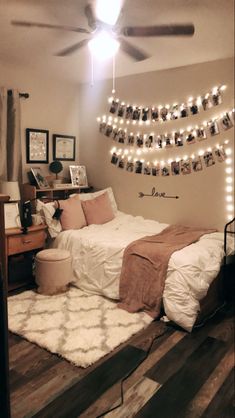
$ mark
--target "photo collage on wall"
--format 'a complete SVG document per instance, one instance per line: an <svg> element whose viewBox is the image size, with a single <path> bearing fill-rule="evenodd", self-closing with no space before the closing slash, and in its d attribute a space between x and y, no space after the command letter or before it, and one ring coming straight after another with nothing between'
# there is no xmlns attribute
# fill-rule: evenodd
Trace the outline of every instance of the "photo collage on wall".
<svg viewBox="0 0 235 418"><path fill-rule="evenodd" d="M193 156L195 157L186 158L169 162L163 162L159 163L155 162L146 162L141 159L134 159L125 155L121 155L117 152L113 152L111 158L111 163L119 168L124 169L129 172L133 173L156 176L162 176L166 177L172 175L174 176L191 174L193 172L197 172L201 171L205 168L213 166L217 162L221 162L225 161L226 157L226 152L222 144L210 151L206 151L201 155Z"/></svg>
<svg viewBox="0 0 235 418"><path fill-rule="evenodd" d="M184 175L200 172L204 169L211 167L226 160L227 155L224 146L230 141L226 140L206 149L194 152L194 148L189 146L212 138L230 129L234 126L235 114L235 109L228 110L216 117L212 117L206 121L199 123L186 129L177 128L169 133L159 133L154 130L154 132L132 132L125 127L125 124L142 125L146 122L149 126L152 122L159 122L172 121L181 118L192 116L222 104L222 92L226 86L222 86L213 89L211 92L201 96L196 99L189 99L187 104L146 107L126 104L118 99L112 98L109 99L110 107L109 111L114 116L107 116L105 115L101 118L97 118L100 133L113 140L117 144L124 145L125 149L114 147L111 151L111 164L120 169L125 170L130 173L142 174L149 176L161 176L166 177ZM180 149L183 147L191 148L192 152L191 156L167 158L167 161L154 161L153 154L151 156L152 161L146 161L146 155L140 155L163 149L172 149L176 147Z"/></svg>
<svg viewBox="0 0 235 418"><path fill-rule="evenodd" d="M179 118L184 118L189 116L198 114L202 110L206 111L207 110L222 103L222 92L227 86L214 87L210 92L196 98L197 99L191 98L185 103L160 106L139 106L128 104L114 97L109 98L110 107L109 111L110 113L126 120L141 121L145 122L149 121L154 122L164 122L168 120L175 120Z"/></svg>
<svg viewBox="0 0 235 418"><path fill-rule="evenodd" d="M225 113L218 118L206 122L201 126L196 126L186 130L181 129L174 132L157 135L153 132L149 133L138 133L128 132L127 129L117 127L116 125L112 126L111 124L104 121L100 122L99 131L111 139L118 143L127 145L128 146L134 146L138 148L163 148L180 147L186 144L186 145L193 144L198 141L202 141L209 137L217 136L221 132L225 131L233 127L234 121L234 111L225 112Z"/></svg>

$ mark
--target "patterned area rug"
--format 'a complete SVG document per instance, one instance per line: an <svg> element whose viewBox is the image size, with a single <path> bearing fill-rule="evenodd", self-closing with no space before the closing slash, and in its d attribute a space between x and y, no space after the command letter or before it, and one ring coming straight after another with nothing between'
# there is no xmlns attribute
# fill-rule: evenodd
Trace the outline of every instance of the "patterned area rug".
<svg viewBox="0 0 235 418"><path fill-rule="evenodd" d="M111 351L116 347L127 340L134 334L145 327L152 321L151 317L144 313L139 313L131 314L116 307L116 303L96 295L88 295L76 288L72 288L67 292L59 295L51 296L47 296L41 295L33 291L28 291L8 298L9 330L44 348L63 357L78 366L87 367Z"/></svg>

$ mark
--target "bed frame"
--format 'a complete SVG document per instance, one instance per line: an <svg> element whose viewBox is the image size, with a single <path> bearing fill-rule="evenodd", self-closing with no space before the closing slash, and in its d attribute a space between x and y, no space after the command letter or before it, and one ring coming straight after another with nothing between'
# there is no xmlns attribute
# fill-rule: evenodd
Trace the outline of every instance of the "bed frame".
<svg viewBox="0 0 235 418"><path fill-rule="evenodd" d="M206 296L201 300L200 305L200 312L196 321L195 326L196 326L202 323L229 300L231 296L230 291L233 297L233 292L232 287L234 287L234 283L233 277L235 262L235 254L227 256L227 238L230 233L233 237L235 234L235 218L234 218L224 226L224 257L219 274L214 280L209 288Z"/></svg>

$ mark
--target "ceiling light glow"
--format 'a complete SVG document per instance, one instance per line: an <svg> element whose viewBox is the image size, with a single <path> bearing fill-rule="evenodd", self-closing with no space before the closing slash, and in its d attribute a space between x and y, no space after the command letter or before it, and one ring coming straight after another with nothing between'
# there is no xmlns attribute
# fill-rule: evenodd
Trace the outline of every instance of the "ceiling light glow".
<svg viewBox="0 0 235 418"><path fill-rule="evenodd" d="M90 41L89 41L88 45L92 55L94 57L101 61L103 61L106 59L110 58L116 54L120 45L121 44L117 41L105 31L101 31L101 32Z"/></svg>
<svg viewBox="0 0 235 418"><path fill-rule="evenodd" d="M96 14L98 19L110 25L114 25L116 22L118 18L121 8L123 1L121 0L109 1L111 0L97 0L96 9Z"/></svg>

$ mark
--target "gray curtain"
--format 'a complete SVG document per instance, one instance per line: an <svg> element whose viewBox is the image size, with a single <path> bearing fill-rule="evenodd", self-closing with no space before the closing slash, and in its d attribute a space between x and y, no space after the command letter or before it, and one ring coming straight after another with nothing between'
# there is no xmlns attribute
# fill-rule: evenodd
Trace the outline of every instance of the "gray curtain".
<svg viewBox="0 0 235 418"><path fill-rule="evenodd" d="M10 96L6 88L0 88L0 180L11 181L17 181L22 182L22 166L21 143L21 131L20 122L21 118L20 111L20 99L18 90L11 90Z"/></svg>

